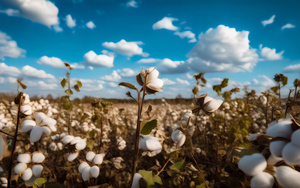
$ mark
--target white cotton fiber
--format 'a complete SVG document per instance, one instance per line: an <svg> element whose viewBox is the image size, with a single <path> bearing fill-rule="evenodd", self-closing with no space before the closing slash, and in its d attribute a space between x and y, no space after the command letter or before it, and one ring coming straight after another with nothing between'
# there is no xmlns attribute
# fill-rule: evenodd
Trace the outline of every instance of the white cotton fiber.
<svg viewBox="0 0 300 188"><path fill-rule="evenodd" d="M243 171L245 173L250 176L254 176L261 172L266 168L267 164L265 157L261 154L260 153L256 153L254 154L245 156L241 158L238 164L239 169Z"/></svg>
<svg viewBox="0 0 300 188"><path fill-rule="evenodd" d="M300 187L300 173L287 166L279 166L281 167L277 167L275 171L275 175L277 179L277 180L280 185L281 186L285 188L293 188Z"/></svg>
<svg viewBox="0 0 300 188"><path fill-rule="evenodd" d="M262 172L252 177L251 182L251 188L272 188L274 184L274 177L268 173L264 172Z"/></svg>

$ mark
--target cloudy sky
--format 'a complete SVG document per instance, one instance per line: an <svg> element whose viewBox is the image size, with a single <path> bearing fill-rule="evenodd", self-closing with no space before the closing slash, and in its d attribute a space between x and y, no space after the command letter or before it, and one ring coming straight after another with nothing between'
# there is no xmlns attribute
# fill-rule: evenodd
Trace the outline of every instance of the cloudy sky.
<svg viewBox="0 0 300 188"><path fill-rule="evenodd" d="M16 78L23 78L24 83L28 85L27 92L32 95L46 95L50 93L55 96L62 96L64 91L60 86L60 81L65 75L66 70L62 62L68 62L75 68L71 73L72 82L77 79L83 81L82 93L75 93L74 97L81 97L85 95L110 98L125 98L127 89L118 87L118 83L124 81L136 84L135 76L140 70L155 66L160 72L160 76L164 81L163 92L151 97L162 97L171 98L176 97L179 93L186 97L191 97L191 90L196 81L191 76L195 73L205 72L208 83L200 92L214 95L212 85L217 84L224 78L229 78L230 84L226 91L235 86L249 85L249 89L255 89L259 92L274 86L273 78L275 73L283 73L289 77L289 83L284 89L285 94L293 85L293 80L299 77L300 67L300 10L300 1L284 0L242 0L213 1L199 0L176 1L164 0L132 0L126 1L104 0L0 0L0 92L16 92Z"/></svg>

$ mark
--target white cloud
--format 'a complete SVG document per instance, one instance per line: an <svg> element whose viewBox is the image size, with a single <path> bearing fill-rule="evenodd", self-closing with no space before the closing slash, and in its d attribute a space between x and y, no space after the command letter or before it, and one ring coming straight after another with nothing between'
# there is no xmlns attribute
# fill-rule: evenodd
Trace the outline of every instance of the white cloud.
<svg viewBox="0 0 300 188"><path fill-rule="evenodd" d="M294 65L290 65L284 68L284 71L287 72L300 72L300 64L296 64Z"/></svg>
<svg viewBox="0 0 300 188"><path fill-rule="evenodd" d="M254 78L253 81L253 85L256 86L264 88L264 90L266 90L275 85L275 82L271 79L265 75L259 75L257 79Z"/></svg>
<svg viewBox="0 0 300 188"><path fill-rule="evenodd" d="M196 42L197 41L195 37L195 34L193 32L189 31L185 31L181 32L177 31L173 34L176 35L178 35L181 39L188 38L186 39L190 39L189 42L190 43Z"/></svg>
<svg viewBox="0 0 300 188"><path fill-rule="evenodd" d="M168 17L164 17L163 19L157 22L152 26L153 30L165 29L169 30L174 31L179 29L179 27L174 26L172 22L174 21L178 21L178 19L176 18Z"/></svg>
<svg viewBox="0 0 300 188"><path fill-rule="evenodd" d="M162 60L158 66L158 70L162 72L163 73L171 74L176 73L182 73L187 72L189 68L188 67L185 61L173 61L170 59L166 58Z"/></svg>
<svg viewBox="0 0 300 188"><path fill-rule="evenodd" d="M69 14L68 14L65 19L66 21L66 25L70 28L72 28L76 26L76 20L72 18L73 17Z"/></svg>
<svg viewBox="0 0 300 188"><path fill-rule="evenodd" d="M40 64L46 65L56 68L66 68L63 61L59 58L55 57L42 56L38 61L37 59L37 63ZM72 64L72 63L70 64L72 68L79 69L83 69L86 68L82 65L77 64L79 63L74 63Z"/></svg>
<svg viewBox="0 0 300 188"><path fill-rule="evenodd" d="M94 70L94 67L93 66L89 66L87 67L91 70Z"/></svg>
<svg viewBox="0 0 300 188"><path fill-rule="evenodd" d="M275 15L272 15L271 18L267 19L269 20L264 20L261 22L263 26L265 26L273 23L274 21Z"/></svg>
<svg viewBox="0 0 300 188"><path fill-rule="evenodd" d="M121 69L118 69L117 71L121 76L126 77L130 77L138 75L137 74L137 72L129 68L125 68Z"/></svg>
<svg viewBox="0 0 300 188"><path fill-rule="evenodd" d="M260 55L264 58L266 58L263 60L278 60L283 59L282 55L284 52L284 50L278 53L276 53L276 49L274 48L275 49L271 49L267 47L262 48L262 43L260 46Z"/></svg>
<svg viewBox="0 0 300 188"><path fill-rule="evenodd" d="M193 79L194 78L192 74L191 76L188 72L186 75L186 77L189 79Z"/></svg>
<svg viewBox="0 0 300 188"><path fill-rule="evenodd" d="M110 75L106 75L103 77L101 77L101 79L109 81L116 82L120 80L121 78L121 76L116 72L118 71L113 70L112 74Z"/></svg>
<svg viewBox="0 0 300 188"><path fill-rule="evenodd" d="M110 68L114 66L113 64L114 60L114 56L109 56L104 54L100 55L97 55L94 51L90 51L85 54L84 53L84 58L87 65L93 66L104 67L108 67Z"/></svg>
<svg viewBox="0 0 300 188"><path fill-rule="evenodd" d="M7 77L7 79L8 83L12 84L16 84L17 79L13 77Z"/></svg>
<svg viewBox="0 0 300 188"><path fill-rule="evenodd" d="M159 59L151 58L143 58L145 59L141 59L136 63L155 63L161 61Z"/></svg>
<svg viewBox="0 0 300 188"><path fill-rule="evenodd" d="M11 10L7 11L6 13L11 16L21 16L34 22L36 22L45 25L49 27L60 24L59 23L58 12L59 11L57 7L50 1L46 0L3 0L0 4L4 5L11 9Z"/></svg>
<svg viewBox="0 0 300 188"><path fill-rule="evenodd" d="M189 81L178 78L176 79L179 84L188 85L190 85Z"/></svg>
<svg viewBox="0 0 300 188"><path fill-rule="evenodd" d="M13 76L19 76L21 73L21 71L17 68L13 66L9 66L4 63L0 63L0 75Z"/></svg>
<svg viewBox="0 0 300 188"><path fill-rule="evenodd" d="M91 21L90 21L86 23L86 27L90 28L88 29L93 29L97 26Z"/></svg>
<svg viewBox="0 0 300 188"><path fill-rule="evenodd" d="M5 10L0 10L0 13L3 13L8 15L9 16L21 16L19 11L14 9L9 8Z"/></svg>
<svg viewBox="0 0 300 188"><path fill-rule="evenodd" d="M53 83L52 84L48 83L46 83L43 81L39 81L37 82L39 89L48 90L54 90L58 88L58 85Z"/></svg>
<svg viewBox="0 0 300 188"><path fill-rule="evenodd" d="M173 81L168 79L169 78L162 78L164 85L165 86L170 85L174 85L177 83Z"/></svg>
<svg viewBox="0 0 300 188"><path fill-rule="evenodd" d="M63 30L59 25L55 25L54 27L53 25L53 29L55 30L55 32L59 33L57 32L62 32Z"/></svg>
<svg viewBox="0 0 300 188"><path fill-rule="evenodd" d="M33 67L32 67L28 65L27 65L23 67L22 66L21 73L22 71L22 75L29 77L37 78L48 79L54 79L56 78L52 75L47 73L43 70L38 70Z"/></svg>
<svg viewBox="0 0 300 188"><path fill-rule="evenodd" d="M284 30L285 29L289 29L297 27L296 26L292 24L288 23L284 25L284 27L283 25L281 29Z"/></svg>
<svg viewBox="0 0 300 188"><path fill-rule="evenodd" d="M118 84L117 84L113 82L109 82L109 85L112 87L118 87Z"/></svg>
<svg viewBox="0 0 300 188"><path fill-rule="evenodd" d="M4 61L4 57L8 57L17 58L23 56L24 52L25 53L27 52L23 49L19 48L16 41L12 40L10 36L7 35L7 34L0 31L0 59L3 59Z"/></svg>
<svg viewBox="0 0 300 188"><path fill-rule="evenodd" d="M210 28L206 32L199 35L199 40L193 48L186 56L190 58L187 61L195 71L200 72L218 72L222 71L235 72L251 72L254 67L258 61L258 55L255 49L250 48L248 36L250 32L246 31L237 32L235 28L230 28L223 25L219 25L216 29Z"/></svg>
<svg viewBox="0 0 300 188"><path fill-rule="evenodd" d="M129 0L126 4L127 7L138 8L138 3L134 0Z"/></svg>
<svg viewBox="0 0 300 188"><path fill-rule="evenodd" d="M141 42L127 42L127 41L123 39L118 42L118 43L109 42L105 42L101 45L104 47L112 50L122 55L128 56L131 57L135 55L140 55L144 57L150 56L149 55L148 53L144 53L143 50L139 45L143 45L143 43Z"/></svg>

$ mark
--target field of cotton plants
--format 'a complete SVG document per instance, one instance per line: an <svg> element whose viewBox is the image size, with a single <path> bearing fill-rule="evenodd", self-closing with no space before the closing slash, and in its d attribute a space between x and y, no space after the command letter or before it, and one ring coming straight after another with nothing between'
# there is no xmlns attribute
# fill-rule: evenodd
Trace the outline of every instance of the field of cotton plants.
<svg viewBox="0 0 300 188"><path fill-rule="evenodd" d="M260 93L246 90L243 98L230 99L232 94L240 92L240 88L235 87L226 92L221 91L228 86L228 79L224 78L220 85L214 85L213 89L223 100L213 98L199 91L207 82L203 73L195 74L195 86L192 91L194 98L189 100L147 100L147 96L162 92L163 82L159 77L159 72L153 67L141 71L136 77L136 83L121 82L118 87L126 87L129 101L114 103L108 100L94 98L89 104L71 100L73 92L79 92L84 85L79 81L70 86L70 77L68 73L72 68L66 63L67 77L62 79L60 83L66 94L57 101L45 99L31 100L26 91L27 86L20 79L15 83L18 87L18 94L10 101L4 97L0 100L0 127L1 131L0 144L1 165L0 182L2 187L128 187L136 188L141 187L253 187L257 188L288 187L300 187L300 174L298 166L300 162L300 124L298 123L299 103L297 96L298 79L294 80L295 90L290 91L288 98L281 99L280 89L287 84L288 78L282 74L275 74L274 79L278 85Z"/></svg>

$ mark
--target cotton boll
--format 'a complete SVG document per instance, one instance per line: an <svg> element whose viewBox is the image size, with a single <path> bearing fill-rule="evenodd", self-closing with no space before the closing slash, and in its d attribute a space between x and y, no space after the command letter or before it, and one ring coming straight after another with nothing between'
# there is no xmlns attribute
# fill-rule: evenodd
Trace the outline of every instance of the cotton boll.
<svg viewBox="0 0 300 188"><path fill-rule="evenodd" d="M180 130L177 130L173 132L171 136L172 140L176 143L177 147L180 147L185 143L186 137Z"/></svg>
<svg viewBox="0 0 300 188"><path fill-rule="evenodd" d="M280 185L281 186L285 188L293 188L300 187L300 180L299 182L300 177L300 173L298 171L294 170L291 168L287 166L279 166L281 167L277 167L275 171L275 175L277 179L277 180Z"/></svg>
<svg viewBox="0 0 300 188"><path fill-rule="evenodd" d="M65 144L65 145L70 143L74 138L75 137L71 135L68 135L64 136L62 140L63 144Z"/></svg>
<svg viewBox="0 0 300 188"><path fill-rule="evenodd" d="M147 155L152 157L156 155L161 152L162 148L162 146L158 140L158 138L147 135L142 135L142 139L140 141L139 148L143 150L149 151Z"/></svg>
<svg viewBox="0 0 300 188"><path fill-rule="evenodd" d="M37 163L42 163L45 159L45 157L42 153L38 152L34 152L36 153L33 153L32 158L32 162Z"/></svg>
<svg viewBox="0 0 300 188"><path fill-rule="evenodd" d="M205 111L209 112L213 112L217 110L222 104L224 102L221 100L215 99L213 100L212 100L206 104L203 108Z"/></svg>
<svg viewBox="0 0 300 188"><path fill-rule="evenodd" d="M267 164L266 160L263 155L259 153L255 153L255 154L245 156L241 158L238 164L239 169L243 171L245 173L250 176L254 176L259 173L263 171L266 168Z"/></svg>
<svg viewBox="0 0 300 188"><path fill-rule="evenodd" d="M82 161L78 168L78 171L82 174L85 167L89 166L87 162L83 161L83 163Z"/></svg>
<svg viewBox="0 0 300 188"><path fill-rule="evenodd" d="M60 141L58 144L57 142L57 146L59 150L62 150L63 149L63 145Z"/></svg>
<svg viewBox="0 0 300 188"><path fill-rule="evenodd" d="M29 104L30 102L30 98L28 94L24 93L23 94L23 99L24 97L23 104Z"/></svg>
<svg viewBox="0 0 300 188"><path fill-rule="evenodd" d="M268 173L262 172L258 174L253 177L252 176L251 183L251 188L272 188L274 184L274 180L273 176Z"/></svg>
<svg viewBox="0 0 300 188"><path fill-rule="evenodd" d="M39 141L44 131L44 129L42 127L36 126L34 127L33 128L30 133L30 142L35 142Z"/></svg>
<svg viewBox="0 0 300 188"><path fill-rule="evenodd" d="M282 141L273 141L272 143L271 141L269 148L272 155L276 157L281 157L282 155L282 151L284 147L288 142Z"/></svg>
<svg viewBox="0 0 300 188"><path fill-rule="evenodd" d="M94 166L90 168L90 173L92 177L97 178L99 176L100 170L98 166Z"/></svg>
<svg viewBox="0 0 300 188"><path fill-rule="evenodd" d="M39 124L46 118L48 117L43 113L41 112L38 113L34 114L35 122L36 120L37 124Z"/></svg>
<svg viewBox="0 0 300 188"><path fill-rule="evenodd" d="M41 165L33 165L32 167L33 175L36 177L40 177L41 174L43 170L43 166Z"/></svg>
<svg viewBox="0 0 300 188"><path fill-rule="evenodd" d="M134 175L132 184L131 188L139 188L140 186L139 187L139 182L142 177L139 173L135 173Z"/></svg>
<svg viewBox="0 0 300 188"><path fill-rule="evenodd" d="M48 127L42 127L43 129L43 133L47 134L45 135L50 135L51 131Z"/></svg>
<svg viewBox="0 0 300 188"><path fill-rule="evenodd" d="M28 131L32 130L33 127L36 126L36 122L32 120L24 120L21 126L21 130L24 132L28 132Z"/></svg>
<svg viewBox="0 0 300 188"><path fill-rule="evenodd" d="M90 171L91 167L87 166L88 167L85 167L83 171L82 176L83 181L88 181L90 176Z"/></svg>
<svg viewBox="0 0 300 188"><path fill-rule="evenodd" d="M46 117L41 123L41 125L45 125L49 127L51 130L51 131L56 132L57 130L56 125L55 127L56 123L56 120L52 118L48 117Z"/></svg>
<svg viewBox="0 0 300 188"><path fill-rule="evenodd" d="M86 141L87 140L83 139L81 141L77 143L75 147L76 147L77 150L83 150L86 146Z"/></svg>
<svg viewBox="0 0 300 188"><path fill-rule="evenodd" d="M21 110L22 113L28 116L32 114L32 109L30 105L22 105L20 110Z"/></svg>
<svg viewBox="0 0 300 188"><path fill-rule="evenodd" d="M294 145L300 147L300 129L297 130L292 134L291 141Z"/></svg>
<svg viewBox="0 0 300 188"><path fill-rule="evenodd" d="M21 162L22 163L18 163L14 168L14 172L19 175L20 174L26 170L27 169L27 165L26 164Z"/></svg>
<svg viewBox="0 0 300 188"><path fill-rule="evenodd" d="M27 168L22 175L22 179L25 181L27 181L32 177L33 173L31 168Z"/></svg>
<svg viewBox="0 0 300 188"><path fill-rule="evenodd" d="M93 160L93 163L96 164L102 164L104 156L106 155L104 154L99 154L95 155L95 156Z"/></svg>
<svg viewBox="0 0 300 188"><path fill-rule="evenodd" d="M80 137L74 137L74 139L69 143L72 145L76 144L82 140Z"/></svg>
<svg viewBox="0 0 300 188"><path fill-rule="evenodd" d="M269 125L267 131L267 136L274 137L281 137L285 138L290 139L291 136L293 131L292 130L291 126L292 122L290 118L286 118L288 119L283 119L274 124L274 122Z"/></svg>
<svg viewBox="0 0 300 188"><path fill-rule="evenodd" d="M72 153L68 154L67 160L69 161L73 161L74 160L78 157L79 153L80 152L75 152L77 153Z"/></svg>
<svg viewBox="0 0 300 188"><path fill-rule="evenodd" d="M291 143L286 144L284 148L283 147L282 156L283 158L286 163L290 165L300 165L300 148L295 145L294 144L290 142Z"/></svg>
<svg viewBox="0 0 300 188"><path fill-rule="evenodd" d="M267 160L267 164L271 166L273 166L280 161L284 160L283 159L282 157L276 157L271 154Z"/></svg>
<svg viewBox="0 0 300 188"><path fill-rule="evenodd" d="M118 149L121 150L125 149L126 145L126 141L125 140L121 140L123 141L120 141L118 145Z"/></svg>
<svg viewBox="0 0 300 188"><path fill-rule="evenodd" d="M93 152L91 151L86 154L86 158L88 161L92 161L94 158L96 154Z"/></svg>
<svg viewBox="0 0 300 188"><path fill-rule="evenodd" d="M23 154L19 154L17 158L17 161L23 163L30 163L31 161L31 155L27 153Z"/></svg>

